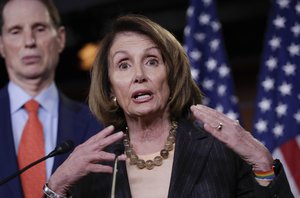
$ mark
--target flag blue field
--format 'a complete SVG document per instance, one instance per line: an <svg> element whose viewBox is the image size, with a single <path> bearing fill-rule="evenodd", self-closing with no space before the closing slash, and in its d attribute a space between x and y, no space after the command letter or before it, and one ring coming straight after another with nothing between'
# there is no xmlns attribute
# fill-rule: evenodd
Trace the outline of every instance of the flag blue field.
<svg viewBox="0 0 300 198"><path fill-rule="evenodd" d="M299 147L300 143L300 0L273 0L266 37L259 80L257 97L256 102L256 111L253 126L254 132L254 136L263 142L272 153L275 158L279 158L284 165L291 187L295 197L300 197L300 151Z"/></svg>
<svg viewBox="0 0 300 198"><path fill-rule="evenodd" d="M202 103L222 112L232 119L236 120L240 120L240 115L237 104L238 100L234 92L233 81L231 76L231 72L224 49L223 39L221 33L221 25L217 16L215 1L211 0L191 0L190 5L187 11L187 24L184 31L185 40L184 42L184 46L189 57L191 65L191 70L193 78L199 86L205 97Z"/></svg>

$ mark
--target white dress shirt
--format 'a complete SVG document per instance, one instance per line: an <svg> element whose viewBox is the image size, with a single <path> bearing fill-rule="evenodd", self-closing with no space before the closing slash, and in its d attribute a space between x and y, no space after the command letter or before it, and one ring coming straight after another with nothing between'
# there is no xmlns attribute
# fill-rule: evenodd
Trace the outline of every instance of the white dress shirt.
<svg viewBox="0 0 300 198"><path fill-rule="evenodd" d="M42 124L44 132L45 146L45 155L49 154L54 149L56 145L58 125L58 113L59 99L58 92L57 88L53 82L50 86L45 89L38 95L34 98L40 105L38 113L39 118ZM8 90L10 103L12 126L13 134L16 153L17 155L19 145L25 124L28 118L28 113L23 107L26 102L33 98L26 93L23 89L14 83L10 81L8 85ZM47 180L50 176L54 162L54 158L50 158L46 160L46 172Z"/></svg>

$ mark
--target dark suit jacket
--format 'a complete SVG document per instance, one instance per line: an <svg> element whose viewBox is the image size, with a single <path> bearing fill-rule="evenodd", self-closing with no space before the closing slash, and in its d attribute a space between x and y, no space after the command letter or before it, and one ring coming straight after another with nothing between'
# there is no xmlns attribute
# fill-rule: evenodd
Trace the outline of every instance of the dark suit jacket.
<svg viewBox="0 0 300 198"><path fill-rule="evenodd" d="M76 145L81 143L89 137L97 132L101 129L100 125L92 115L87 106L71 100L60 94L59 97L59 118L58 125L57 146L68 139L73 140ZM7 86L0 90L0 179L2 179L18 170L18 166L13 137L11 120L10 109L10 105ZM21 185L19 177L16 178L1 186L0 187L0 198L22 198L23 196ZM66 159L69 154L55 156L52 172Z"/></svg>
<svg viewBox="0 0 300 198"><path fill-rule="evenodd" d="M180 197L185 198L195 197L212 198L259 197L263 198L268 197L282 197L286 198L293 197L284 173L283 168L269 187L262 187L257 184L252 174L251 167L248 165L239 157L229 149L213 137L197 126L193 123L186 120L180 120L176 136L176 146L168 198ZM73 197L89 198L102 197L110 197L112 174L91 174L80 181L73 189ZM120 162L117 174L116 197L128 198L131 197L130 189L126 171L125 162Z"/></svg>

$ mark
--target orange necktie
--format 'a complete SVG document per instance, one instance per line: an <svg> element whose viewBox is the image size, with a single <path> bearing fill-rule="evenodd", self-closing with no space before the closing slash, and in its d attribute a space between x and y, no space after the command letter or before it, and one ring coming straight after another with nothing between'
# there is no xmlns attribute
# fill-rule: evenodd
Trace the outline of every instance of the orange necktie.
<svg viewBox="0 0 300 198"><path fill-rule="evenodd" d="M45 155L44 140L43 128L38 116L39 103L34 100L30 100L24 105L29 115L23 131L23 132L19 146L18 153L18 161L20 169L37 160L41 158ZM24 196L26 198L41 198L43 194L43 189L42 191L43 186L46 181L46 166L44 161L29 169L20 175Z"/></svg>

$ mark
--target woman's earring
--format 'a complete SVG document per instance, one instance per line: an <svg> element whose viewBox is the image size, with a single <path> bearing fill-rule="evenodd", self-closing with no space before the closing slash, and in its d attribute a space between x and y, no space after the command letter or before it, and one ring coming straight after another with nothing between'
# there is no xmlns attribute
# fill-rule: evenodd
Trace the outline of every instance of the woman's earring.
<svg viewBox="0 0 300 198"><path fill-rule="evenodd" d="M114 96L113 95L112 100L113 102L116 107L118 107L118 105L117 98Z"/></svg>

